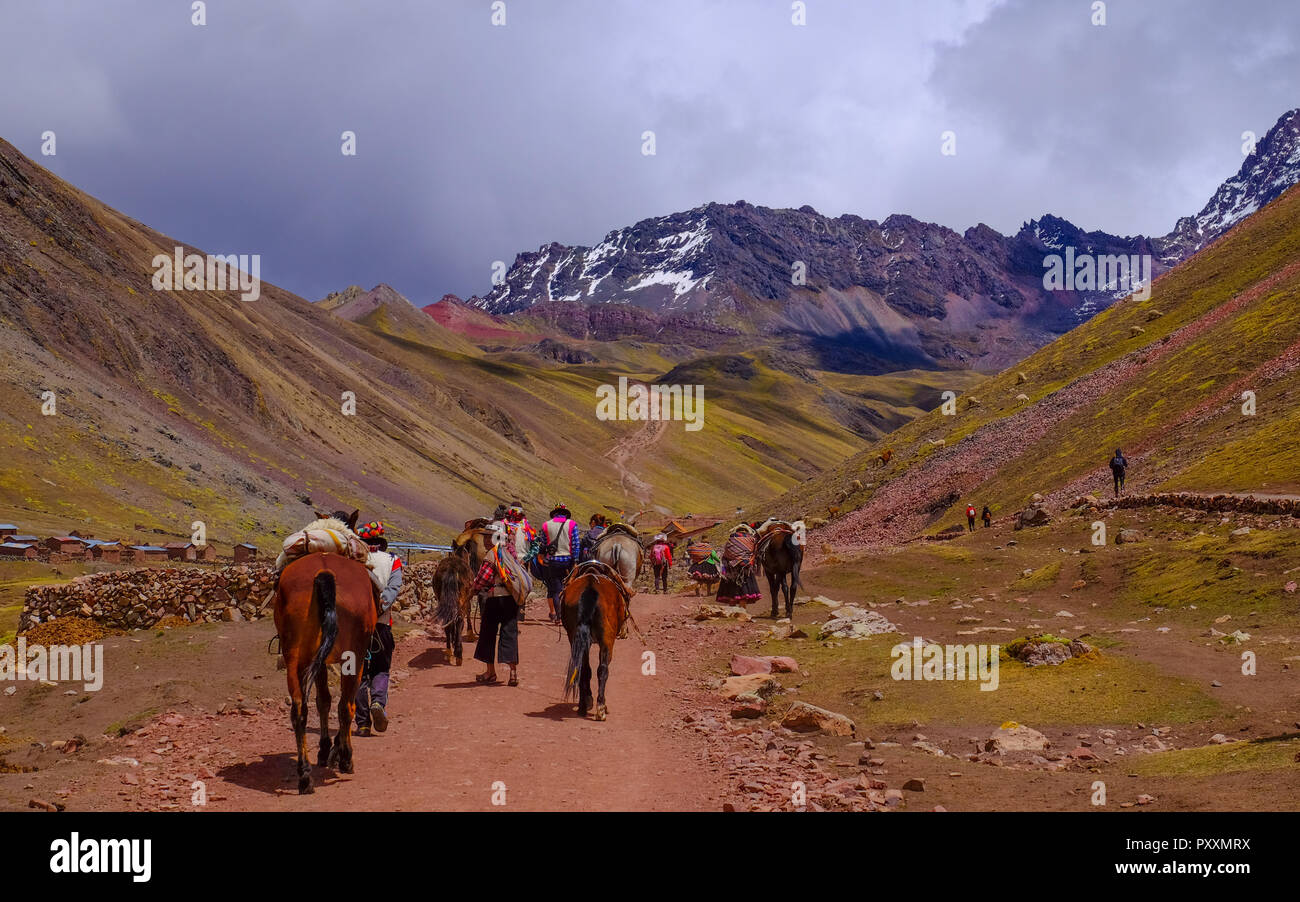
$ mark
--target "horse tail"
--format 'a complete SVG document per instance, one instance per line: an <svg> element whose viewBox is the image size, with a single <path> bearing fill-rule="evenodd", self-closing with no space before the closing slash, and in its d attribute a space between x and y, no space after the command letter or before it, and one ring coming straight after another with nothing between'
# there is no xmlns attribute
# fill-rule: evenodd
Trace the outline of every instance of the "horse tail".
<svg viewBox="0 0 1300 902"><path fill-rule="evenodd" d="M435 589L437 593L437 606L435 618L439 626L445 627L459 619L460 615L459 599L462 588L460 579L455 568L448 566L441 575L441 582Z"/></svg>
<svg viewBox="0 0 1300 902"><path fill-rule="evenodd" d="M304 700L309 696L311 688L334 646L338 632L338 626L336 604L336 583L334 574L328 570L323 570L316 575L313 583L312 596L313 602L318 608L321 624L322 634L321 643L308 669L304 687Z"/></svg>
<svg viewBox="0 0 1300 902"><path fill-rule="evenodd" d="M579 599L578 608L577 627L571 639L571 653L565 685L564 698L569 701L579 690L579 684L583 663L587 661L592 639L593 622L598 605L599 596L594 579L589 579Z"/></svg>

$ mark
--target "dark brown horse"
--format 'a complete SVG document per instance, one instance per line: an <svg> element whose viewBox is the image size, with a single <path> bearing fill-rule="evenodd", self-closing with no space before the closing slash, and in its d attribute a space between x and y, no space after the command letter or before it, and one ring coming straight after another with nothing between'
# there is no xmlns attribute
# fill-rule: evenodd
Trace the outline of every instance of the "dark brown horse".
<svg viewBox="0 0 1300 902"><path fill-rule="evenodd" d="M795 593L800 586L800 572L803 556L803 548L797 537L802 531L789 524L777 523L764 531L759 540L755 555L767 577L772 601L771 615L773 619L778 618L778 593L784 593L786 618L793 618L793 605Z"/></svg>
<svg viewBox="0 0 1300 902"><path fill-rule="evenodd" d="M463 657L462 632L469 619L469 610L474 574L465 556L452 553L440 560L434 572L432 580L437 602L435 619L443 629L448 656L455 666L461 666Z"/></svg>
<svg viewBox="0 0 1300 902"><path fill-rule="evenodd" d="M580 565L565 585L561 595L561 616L572 647L565 684L564 696L567 701L578 695L578 713L585 717L592 707L590 648L593 640L599 645L598 692L596 697L595 720L604 721L608 714L605 697L607 681L615 643L628 615L628 609L624 586L614 570L601 562L589 561Z"/></svg>
<svg viewBox="0 0 1300 902"><path fill-rule="evenodd" d="M298 750L299 793L313 792L311 768L307 755L306 731L308 718L307 701L312 685L316 688L320 727L318 763L351 774L354 769L351 733L355 712L355 698L361 670L376 623L375 591L365 564L338 553L310 553L288 563L280 574L274 601L274 619L286 668L287 685L291 701L291 719ZM341 669L338 736L331 744L329 718L331 702L327 664L340 663ZM353 512L346 526L354 526L357 513Z"/></svg>

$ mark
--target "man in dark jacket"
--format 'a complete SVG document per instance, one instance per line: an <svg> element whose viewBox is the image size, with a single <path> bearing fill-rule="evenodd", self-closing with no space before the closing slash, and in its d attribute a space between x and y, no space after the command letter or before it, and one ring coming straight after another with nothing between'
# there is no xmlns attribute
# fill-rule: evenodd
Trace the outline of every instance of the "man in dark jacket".
<svg viewBox="0 0 1300 902"><path fill-rule="evenodd" d="M1116 498L1121 493L1124 487L1127 467L1128 463L1121 450L1117 448L1109 464L1114 480L1114 489Z"/></svg>

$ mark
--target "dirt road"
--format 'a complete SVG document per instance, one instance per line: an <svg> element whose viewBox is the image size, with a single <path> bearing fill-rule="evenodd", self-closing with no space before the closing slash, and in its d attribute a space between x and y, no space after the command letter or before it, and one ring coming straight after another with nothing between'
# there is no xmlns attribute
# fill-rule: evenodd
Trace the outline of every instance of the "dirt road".
<svg viewBox="0 0 1300 902"><path fill-rule="evenodd" d="M521 686L478 686L472 679L483 666L469 657L459 669L445 662L441 642L418 630L399 641L394 659L389 731L379 736L355 739L356 773L347 776L317 766L315 794L299 797L294 780L293 738L280 698L222 714L169 712L98 753L139 762L104 766L76 786L69 800L78 808L192 808L193 782L203 781L207 810L551 810L718 810L720 797L707 768L704 745L671 725L683 719L675 704L689 678L680 665L692 659L675 651L671 631L658 631L659 623L683 601L675 597L639 595L633 609L656 649L656 675L642 675L642 645L635 637L619 643L608 684L609 719L602 723L578 718L573 705L560 701L569 645L561 627L530 619L521 631ZM314 760L317 734L314 703L309 744Z"/></svg>

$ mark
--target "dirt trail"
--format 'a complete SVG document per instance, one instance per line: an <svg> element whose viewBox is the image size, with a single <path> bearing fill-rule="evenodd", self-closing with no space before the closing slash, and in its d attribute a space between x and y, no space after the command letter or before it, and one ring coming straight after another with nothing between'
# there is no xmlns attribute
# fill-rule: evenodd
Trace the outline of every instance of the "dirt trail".
<svg viewBox="0 0 1300 902"><path fill-rule="evenodd" d="M670 423L663 420L649 420L640 428L621 439L604 455L613 462L620 475L620 482L623 489L644 506L650 503L653 486L638 477L630 468L636 458L659 442Z"/></svg>
<svg viewBox="0 0 1300 902"><path fill-rule="evenodd" d="M672 631L657 631L664 617L676 612L682 598L639 594L634 604L639 625L650 633L657 656L657 675L642 675L642 645L634 638L618 643L608 687L609 719L602 723L578 718L573 705L560 701L569 646L561 628L539 621L527 621L521 636L521 686L478 686L472 678L483 668L467 646L464 667L446 664L440 641L418 630L400 641L394 659L389 731L379 736L355 739L356 772L350 776L315 767L316 793L299 797L293 775L293 739L284 707L268 703L239 714L169 714L117 742L112 754L137 757L141 768L109 768L75 792L78 808L165 807L191 808L189 784L195 779L205 780L209 810L493 810L494 784L505 784L506 810L718 810L720 791L707 772L705 746L670 726L682 718L677 700L689 679L684 667L672 663L691 659L672 650ZM315 761L317 735L314 702L308 744Z"/></svg>

